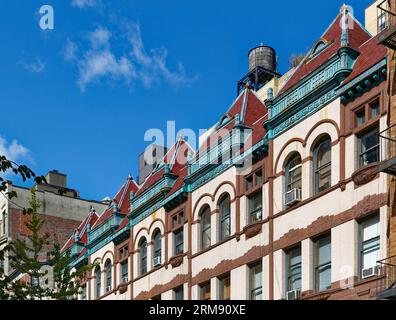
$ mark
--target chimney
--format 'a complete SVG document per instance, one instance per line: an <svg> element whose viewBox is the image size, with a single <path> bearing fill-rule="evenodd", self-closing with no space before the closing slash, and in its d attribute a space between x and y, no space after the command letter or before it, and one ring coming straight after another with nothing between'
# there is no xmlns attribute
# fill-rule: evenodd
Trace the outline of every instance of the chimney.
<svg viewBox="0 0 396 320"><path fill-rule="evenodd" d="M46 176L47 183L53 186L59 187L62 188L66 188L67 186L67 175L61 173L57 170L53 170L49 172L48 173Z"/></svg>

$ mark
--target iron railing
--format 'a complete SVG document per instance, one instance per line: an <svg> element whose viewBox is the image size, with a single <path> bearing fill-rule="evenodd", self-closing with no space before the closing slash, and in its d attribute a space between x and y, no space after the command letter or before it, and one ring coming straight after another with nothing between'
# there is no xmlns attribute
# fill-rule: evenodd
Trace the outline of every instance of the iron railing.
<svg viewBox="0 0 396 320"><path fill-rule="evenodd" d="M392 256L378 261L380 275L377 280L377 299L396 299L396 256Z"/></svg>
<svg viewBox="0 0 396 320"><path fill-rule="evenodd" d="M396 124L393 125L379 133L380 147L380 171L388 173L396 176Z"/></svg>

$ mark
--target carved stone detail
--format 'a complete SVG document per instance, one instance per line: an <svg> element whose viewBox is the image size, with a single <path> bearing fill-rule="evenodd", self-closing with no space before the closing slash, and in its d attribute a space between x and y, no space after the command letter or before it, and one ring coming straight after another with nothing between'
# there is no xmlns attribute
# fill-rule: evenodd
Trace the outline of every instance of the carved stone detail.
<svg viewBox="0 0 396 320"><path fill-rule="evenodd" d="M356 171L352 174L352 179L357 186L360 186L365 184L371 181L376 177L379 172L379 170L378 163L374 163L369 165L368 165Z"/></svg>
<svg viewBox="0 0 396 320"><path fill-rule="evenodd" d="M170 257L169 263L173 266L171 267L175 268L179 266L183 263L183 259L184 255L183 254L179 254L180 255L173 256L171 259Z"/></svg>
<svg viewBox="0 0 396 320"><path fill-rule="evenodd" d="M244 227L243 230L244 235L245 233L246 238L251 238L255 236L261 232L262 230L262 223L263 222L259 221L257 222L256 222Z"/></svg>

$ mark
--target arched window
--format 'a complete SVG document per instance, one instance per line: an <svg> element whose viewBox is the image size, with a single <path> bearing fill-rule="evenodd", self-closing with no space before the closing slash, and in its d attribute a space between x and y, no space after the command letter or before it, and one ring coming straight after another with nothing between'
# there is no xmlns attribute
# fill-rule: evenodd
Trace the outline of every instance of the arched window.
<svg viewBox="0 0 396 320"><path fill-rule="evenodd" d="M231 232L231 211L230 200L230 196L227 194L221 198L221 200L219 203L219 208L220 230L220 241L230 236Z"/></svg>
<svg viewBox="0 0 396 320"><path fill-rule="evenodd" d="M301 189L302 187L302 163L300 154L296 153L290 157L285 167L285 178L286 183L285 188L286 192L290 191L294 189Z"/></svg>
<svg viewBox="0 0 396 320"><path fill-rule="evenodd" d="M106 280L106 292L109 292L112 288L112 264L110 260L108 259L105 264Z"/></svg>
<svg viewBox="0 0 396 320"><path fill-rule="evenodd" d="M203 210L200 217L201 217L201 249L205 249L209 247L211 244L211 215L209 206L206 206Z"/></svg>
<svg viewBox="0 0 396 320"><path fill-rule="evenodd" d="M313 166L314 172L314 193L318 193L330 187L331 185L331 139L327 136L319 141L314 148L313 157L314 162Z"/></svg>
<svg viewBox="0 0 396 320"><path fill-rule="evenodd" d="M147 271L147 242L145 238L143 238L140 242L139 246L140 270L140 275L142 275L146 273Z"/></svg>
<svg viewBox="0 0 396 320"><path fill-rule="evenodd" d="M154 245L153 246L153 266L155 267L160 265L161 263L161 234L159 229L156 229L154 233L153 240Z"/></svg>
<svg viewBox="0 0 396 320"><path fill-rule="evenodd" d="M95 297L98 298L101 296L101 271L99 266L97 266L94 273L95 275Z"/></svg>

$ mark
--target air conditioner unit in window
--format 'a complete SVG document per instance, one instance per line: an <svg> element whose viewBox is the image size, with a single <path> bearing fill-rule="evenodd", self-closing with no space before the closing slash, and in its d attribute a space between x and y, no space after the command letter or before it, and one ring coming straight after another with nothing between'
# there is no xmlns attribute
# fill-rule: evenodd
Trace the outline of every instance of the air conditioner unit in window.
<svg viewBox="0 0 396 320"><path fill-rule="evenodd" d="M112 291L111 290L111 286L107 286L106 288L106 292Z"/></svg>
<svg viewBox="0 0 396 320"><path fill-rule="evenodd" d="M290 206L296 203L301 201L302 196L302 192L301 189L293 189L285 193L285 204L286 206Z"/></svg>
<svg viewBox="0 0 396 320"><path fill-rule="evenodd" d="M160 265L161 265L161 256L157 256L153 258L153 266L156 267Z"/></svg>
<svg viewBox="0 0 396 320"><path fill-rule="evenodd" d="M365 279L374 276L379 276L380 274L380 267L378 266L374 266L369 268L363 269L362 270L362 275L361 273L362 279Z"/></svg>
<svg viewBox="0 0 396 320"><path fill-rule="evenodd" d="M301 295L301 291L299 290L291 290L286 293L286 299L289 300L296 300L300 299Z"/></svg>

